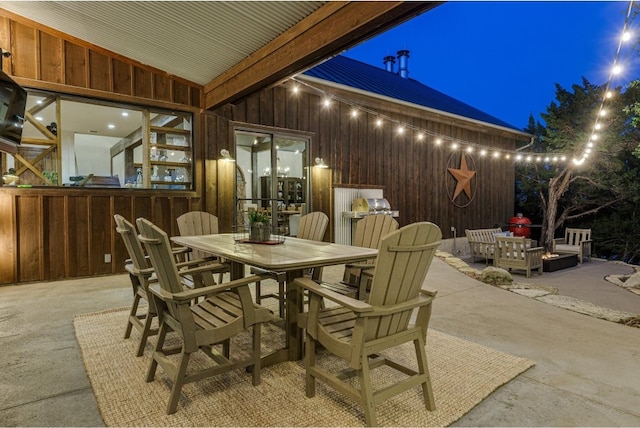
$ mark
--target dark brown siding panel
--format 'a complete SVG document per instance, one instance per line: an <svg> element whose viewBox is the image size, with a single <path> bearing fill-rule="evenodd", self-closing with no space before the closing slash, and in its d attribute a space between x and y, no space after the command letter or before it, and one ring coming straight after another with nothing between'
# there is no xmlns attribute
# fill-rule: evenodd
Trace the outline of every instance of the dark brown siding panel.
<svg viewBox="0 0 640 428"><path fill-rule="evenodd" d="M42 244L40 219L42 214L40 197L36 196L19 196L16 201L17 231L18 229L18 255L19 259L18 268L18 281L31 281L42 280L41 263L41 254L40 249Z"/></svg>
<svg viewBox="0 0 640 428"><path fill-rule="evenodd" d="M502 132L452 120L416 109L404 108L388 102L359 96L357 104L375 113L361 113L355 118L351 116L351 105L334 100L330 107L321 106L322 99L315 91L305 92L294 96L289 88L275 87L252 94L237 102L232 109L219 109L215 112L222 118L266 126L274 125L313 133L310 159L321 156L330 167L331 177L322 176L313 170L313 209L323 210L330 215L333 185L364 186L382 187L392 207L400 212L399 222L403 225L418 221L432 221L439 225L445 233L453 226L460 232L467 228L491 227L494 223L503 224L512 216L514 172L513 163L475 154L477 194L467 207L460 208L450 201L447 186L450 176L447 165L451 152L446 143L440 146L434 144L435 137L431 135L421 140L416 138L414 128L483 146L513 150L517 137ZM224 200L229 191L218 187L218 216L223 210ZM376 127L377 113L388 118L381 127ZM226 126L219 123L209 133L222 131ZM398 134L398 124L409 125L403 134ZM224 141L222 136L209 136L214 141ZM357 95L337 94L348 99Z"/></svg>
<svg viewBox="0 0 640 428"><path fill-rule="evenodd" d="M63 62L64 56L62 47L63 43L61 39L40 31L40 53L41 79L45 81L57 83L63 83Z"/></svg>
<svg viewBox="0 0 640 428"><path fill-rule="evenodd" d="M11 74L21 77L34 79L38 79L38 65L37 30L13 21L11 35L11 45L10 49L12 53L11 59L12 67Z"/></svg>
<svg viewBox="0 0 640 428"><path fill-rule="evenodd" d="M183 83L174 80L173 87L173 101L180 104L189 105L190 103L189 97L190 91L190 87Z"/></svg>
<svg viewBox="0 0 640 428"><path fill-rule="evenodd" d="M3 244L3 255L0 259L0 283L13 283L16 279L15 274L16 252L16 228L13 209L14 207L14 196L9 194L0 194L0 217L3 221L0 221L0 240Z"/></svg>
<svg viewBox="0 0 640 428"><path fill-rule="evenodd" d="M117 93L128 95L132 95L133 91L132 90L132 66L116 59L112 59L113 75L113 91Z"/></svg>
<svg viewBox="0 0 640 428"><path fill-rule="evenodd" d="M82 87L87 87L87 49L85 48L70 42L65 42L65 83L68 85Z"/></svg>
<svg viewBox="0 0 640 428"><path fill-rule="evenodd" d="M191 100L191 104L189 105L196 107L201 107L201 102L203 95L203 90L194 87L190 87Z"/></svg>
<svg viewBox="0 0 640 428"><path fill-rule="evenodd" d="M90 238L89 223L89 202L87 196L70 196L68 199L68 220L69 252L68 258L69 266L69 276L72 277L90 275L89 261L90 247L89 236Z"/></svg>
<svg viewBox="0 0 640 428"><path fill-rule="evenodd" d="M171 202L170 198L166 197L153 197L153 217L152 222L163 230L170 236L173 234L173 229L174 227L172 222L171 207Z"/></svg>
<svg viewBox="0 0 640 428"><path fill-rule="evenodd" d="M154 86L154 99L159 100L171 102L172 100L171 80L167 76L163 76L158 74L153 74Z"/></svg>
<svg viewBox="0 0 640 428"><path fill-rule="evenodd" d="M105 254L110 254L111 250L112 234L116 232L112 227L112 218L110 215L110 197L106 196L90 196L90 222L91 226L90 230L91 236L91 257L90 266L91 274L104 274L111 273L111 264L104 262L105 258Z"/></svg>
<svg viewBox="0 0 640 428"><path fill-rule="evenodd" d="M148 70L143 69L139 67L134 67L134 96L144 97L145 98L152 98L152 73Z"/></svg>
<svg viewBox="0 0 640 428"><path fill-rule="evenodd" d="M173 208L172 213L173 211L174 220L172 226L174 228L175 234L180 234L177 228L177 224L176 222L178 217L183 214L192 210L191 207L191 202L189 198L174 197L173 200Z"/></svg>
<svg viewBox="0 0 640 428"><path fill-rule="evenodd" d="M143 197L135 197L134 200L134 209L132 222L135 224L135 221L139 218L144 218L152 220L152 199Z"/></svg>
<svg viewBox="0 0 640 428"><path fill-rule="evenodd" d="M65 199L63 195L43 197L43 235L44 267L45 277L49 280L60 279L65 277L65 261L66 257L65 238L66 233L65 224Z"/></svg>
<svg viewBox="0 0 640 428"><path fill-rule="evenodd" d="M90 88L105 91L111 91L111 78L109 57L91 50L89 52L89 68Z"/></svg>

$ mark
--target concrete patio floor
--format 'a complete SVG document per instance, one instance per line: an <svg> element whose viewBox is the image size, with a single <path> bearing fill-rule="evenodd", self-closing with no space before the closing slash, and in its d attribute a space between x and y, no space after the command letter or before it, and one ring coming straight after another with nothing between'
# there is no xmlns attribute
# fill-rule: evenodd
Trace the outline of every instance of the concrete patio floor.
<svg viewBox="0 0 640 428"><path fill-rule="evenodd" d="M438 291L430 327L437 330L535 361L536 365L496 391L453 425L458 426L640 426L640 372L638 368L640 329L626 326L576 313L479 282L459 272L439 259L435 259L424 287ZM129 305L131 300L130 284L127 275L0 287L0 341L3 357L0 363L0 426L103 426L81 358L72 322L73 315ZM610 262L597 261L568 270L531 278L536 282L565 287L560 293L575 293L579 298L622 307L631 312L640 313L640 297L603 280L605 275L632 273L630 268ZM341 276L341 267L325 268L325 280L334 280Z"/></svg>

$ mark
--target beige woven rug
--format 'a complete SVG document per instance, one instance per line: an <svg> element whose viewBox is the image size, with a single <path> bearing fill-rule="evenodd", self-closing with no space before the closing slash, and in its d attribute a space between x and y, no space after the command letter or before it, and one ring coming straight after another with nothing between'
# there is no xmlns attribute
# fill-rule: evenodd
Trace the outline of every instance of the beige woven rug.
<svg viewBox="0 0 640 428"><path fill-rule="evenodd" d="M134 357L138 337L134 331L131 339L123 340L123 334L128 312L124 308L99 313L76 315L74 323L84 362L104 423L110 426L364 426L364 416L360 407L318 381L315 398L307 398L305 394L303 362L287 362L263 369L261 385L253 388L250 375L241 370L186 385L183 389L177 413L166 415L170 383L160 367L153 383L144 382L152 348L149 342L143 357ZM378 423L384 426L446 426L457 420L497 388L532 366L533 362L429 329L427 341L427 353L437 409L431 413L425 409L419 387L396 396L377 407ZM263 347L265 351L278 345L283 338L279 329L270 326L263 329ZM411 344L393 352L394 359L414 361ZM325 354L318 356L318 363L339 367L343 363ZM377 383L384 384L397 375L390 370L374 377ZM232 343L232 354L244 345ZM211 363L204 357L196 362Z"/></svg>

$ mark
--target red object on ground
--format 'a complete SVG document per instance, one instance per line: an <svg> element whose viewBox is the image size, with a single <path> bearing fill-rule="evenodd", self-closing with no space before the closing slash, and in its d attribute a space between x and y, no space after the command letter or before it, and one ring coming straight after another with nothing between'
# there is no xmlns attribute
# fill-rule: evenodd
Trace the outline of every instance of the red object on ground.
<svg viewBox="0 0 640 428"><path fill-rule="evenodd" d="M521 214L523 213L518 213L517 216L513 217L509 220L509 231L513 233L513 235L517 237L521 237L530 238L531 234L531 228L528 226L532 224L531 220Z"/></svg>

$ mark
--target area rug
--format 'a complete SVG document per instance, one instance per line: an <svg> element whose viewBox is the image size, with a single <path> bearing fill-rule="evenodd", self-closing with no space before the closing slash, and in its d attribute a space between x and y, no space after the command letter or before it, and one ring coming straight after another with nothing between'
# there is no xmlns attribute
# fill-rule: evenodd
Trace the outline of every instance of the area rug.
<svg viewBox="0 0 640 428"><path fill-rule="evenodd" d="M143 357L134 357L139 336L134 333L130 339L122 339L128 313L128 309L115 309L98 313L75 315L74 324L84 363L105 425L110 426L364 426L364 416L361 407L317 381L316 396L308 399L305 394L305 371L303 362L286 362L262 369L262 385L253 387L250 374L240 370L186 385L183 389L176 414L166 415L166 408L171 384L160 367L154 382L146 383L145 378L155 337L148 343ZM425 409L420 387L407 391L377 406L378 423L382 426L446 426L460 418L496 389L532 366L533 362L430 329L427 338L427 354L437 410L430 412ZM283 339L280 328L268 326L263 329L263 351L277 348ZM393 349L393 358L413 362L412 344ZM328 354L320 354L317 362L337 368L343 363ZM376 375L375 382L381 386L397 376L395 370ZM211 364L207 358L198 359L193 357L192 364ZM232 343L232 352L248 348L241 343ZM248 335L237 340L250 343Z"/></svg>

